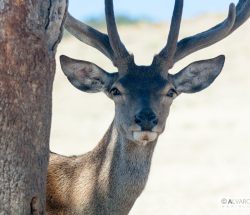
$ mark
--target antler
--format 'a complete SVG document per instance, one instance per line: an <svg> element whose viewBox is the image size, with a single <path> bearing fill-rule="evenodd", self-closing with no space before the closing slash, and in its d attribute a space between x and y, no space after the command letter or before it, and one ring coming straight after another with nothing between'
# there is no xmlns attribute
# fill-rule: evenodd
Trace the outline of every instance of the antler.
<svg viewBox="0 0 250 215"><path fill-rule="evenodd" d="M165 47L159 54L154 57L154 62L158 61L159 63L164 65L169 61L169 59L165 56L172 56L172 60L173 64L167 64L168 69L172 67L174 63L189 55L190 54L214 44L219 41L223 39L229 35L233 32L239 27L249 18L250 14L250 0L239 0L236 8L234 3L230 4L228 16L224 21L219 24L208 30L190 37L185 38L178 42L175 51L174 55ZM182 0L176 0L175 2L176 6L178 3L181 4ZM175 14L174 12L171 25L172 30L173 19L175 19ZM161 52L169 52L171 53L162 55ZM172 41L174 42L176 41L170 40L168 43ZM176 17L179 19L179 16ZM175 45L176 43L172 44ZM160 62L159 61L160 58Z"/></svg>
<svg viewBox="0 0 250 215"><path fill-rule="evenodd" d="M105 8L107 27L108 35L100 32L97 30L79 21L74 18L68 13L65 21L65 28L73 35L78 39L83 42L97 49L110 59L116 67L126 66L132 61L133 63L133 54L131 56L121 41L117 29L114 15L113 6L113 0L105 0Z"/></svg>
<svg viewBox="0 0 250 215"><path fill-rule="evenodd" d="M78 39L84 43L97 49L110 59L112 61L114 58L114 53L109 42L109 39L107 35L102 33L95 29L77 20L68 13L67 14L67 16L64 25L67 30Z"/></svg>
<svg viewBox="0 0 250 215"><path fill-rule="evenodd" d="M125 47L121 41L119 36L115 20L113 6L113 0L105 0L105 11L106 17L107 29L109 37L109 40L112 48L115 53L116 57L121 58L125 58L129 56L129 54Z"/></svg>
<svg viewBox="0 0 250 215"><path fill-rule="evenodd" d="M172 67L174 63L173 60L177 47L178 38L179 34L182 16L183 8L183 0L176 0L175 3L174 10L171 22L170 31L168 36L168 40L166 46L163 48L159 54L155 56L153 64L154 63L158 63L159 61L166 66L168 67L166 68L170 68Z"/></svg>

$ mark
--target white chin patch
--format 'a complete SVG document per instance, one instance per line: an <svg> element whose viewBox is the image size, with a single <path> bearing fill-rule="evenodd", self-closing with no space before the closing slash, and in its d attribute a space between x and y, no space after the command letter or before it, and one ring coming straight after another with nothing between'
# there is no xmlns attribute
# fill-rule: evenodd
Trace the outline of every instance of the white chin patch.
<svg viewBox="0 0 250 215"><path fill-rule="evenodd" d="M157 136L157 133L156 132L142 131L135 131L134 133L133 131L133 136L134 140L136 140L138 142L143 143L141 144L145 145L149 142L151 142L155 140L156 140Z"/></svg>

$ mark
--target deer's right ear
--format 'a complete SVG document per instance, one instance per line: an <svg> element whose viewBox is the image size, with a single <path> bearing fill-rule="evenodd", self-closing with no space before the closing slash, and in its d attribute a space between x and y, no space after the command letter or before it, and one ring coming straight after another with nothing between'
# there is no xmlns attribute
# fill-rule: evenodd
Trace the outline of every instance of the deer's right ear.
<svg viewBox="0 0 250 215"><path fill-rule="evenodd" d="M109 88L113 83L117 75L116 73L111 73L113 74L108 73L96 65L92 63L85 61L76 60L63 55L60 58L61 67L64 73L67 77L71 84L81 91L94 93L108 90Z"/></svg>

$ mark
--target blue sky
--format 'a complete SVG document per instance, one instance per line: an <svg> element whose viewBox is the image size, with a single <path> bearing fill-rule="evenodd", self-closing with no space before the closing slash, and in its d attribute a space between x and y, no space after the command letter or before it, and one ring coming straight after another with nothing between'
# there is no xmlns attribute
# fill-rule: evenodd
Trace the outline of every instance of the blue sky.
<svg viewBox="0 0 250 215"><path fill-rule="evenodd" d="M130 16L134 18L143 18L143 17L151 19L153 21L161 21L170 20L172 11L173 10L174 0L114 0L115 14L122 15L126 15ZM199 15L203 13L207 13L224 12L228 10L228 7L231 2L237 3L239 0L184 0L184 18L190 18ZM99 17L104 15L104 0L69 0L69 10L72 15L77 18L82 20L91 18L92 17Z"/></svg>

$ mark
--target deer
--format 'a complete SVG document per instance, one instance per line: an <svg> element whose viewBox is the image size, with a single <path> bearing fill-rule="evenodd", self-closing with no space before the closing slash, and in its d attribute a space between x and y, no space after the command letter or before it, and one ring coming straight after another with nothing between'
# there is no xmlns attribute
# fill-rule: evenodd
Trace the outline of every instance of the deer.
<svg viewBox="0 0 250 215"><path fill-rule="evenodd" d="M123 215L128 214L145 187L149 175L153 153L159 137L164 131L167 118L169 114L171 105L178 96L184 93L197 93L211 85L222 71L226 57L222 55L215 58L194 62L175 74L170 74L169 70L173 68L174 64L190 54L214 44L227 37L242 25L250 17L250 0L239 0L237 6L230 4L227 18L212 28L201 33L179 40L179 33L181 24L184 0L175 0L175 3L167 42L163 49L154 57L150 66L136 65L133 54L129 53L119 36L114 13L113 0L105 0L105 10L107 30L107 35L77 20L68 13L64 25L69 32L84 43L97 49L103 54L110 59L118 71L113 73L106 71L95 64L87 61L73 59L63 55L59 57L62 70L71 84L78 89L84 92L91 93L104 92L115 104L115 116L105 135L93 150L83 155L69 157L51 153L48 170L46 205L47 214L59 215L64 214L76 215L80 214L93 215Z"/></svg>

